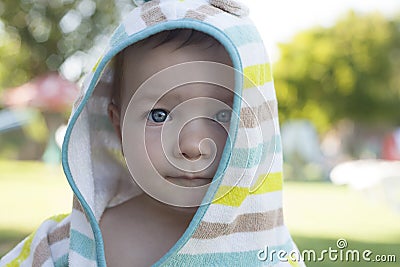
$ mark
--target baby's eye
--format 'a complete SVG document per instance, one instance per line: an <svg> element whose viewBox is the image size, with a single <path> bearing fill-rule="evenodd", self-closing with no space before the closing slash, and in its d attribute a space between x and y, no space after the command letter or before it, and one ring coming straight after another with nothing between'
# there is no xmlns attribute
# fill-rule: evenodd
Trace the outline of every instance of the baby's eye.
<svg viewBox="0 0 400 267"><path fill-rule="evenodd" d="M219 121L220 122L226 123L230 122L231 116L231 111L227 109L219 111L215 116L215 119Z"/></svg>
<svg viewBox="0 0 400 267"><path fill-rule="evenodd" d="M163 109L154 109L149 112L148 117L147 119L153 122L157 123L161 123L165 121L167 119L169 112Z"/></svg>

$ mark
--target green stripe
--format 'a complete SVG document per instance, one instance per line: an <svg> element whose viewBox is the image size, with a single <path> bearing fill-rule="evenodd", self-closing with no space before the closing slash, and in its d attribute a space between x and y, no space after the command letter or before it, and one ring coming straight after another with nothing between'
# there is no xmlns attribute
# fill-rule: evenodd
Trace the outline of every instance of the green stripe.
<svg viewBox="0 0 400 267"><path fill-rule="evenodd" d="M252 88L266 84L267 82L271 82L273 80L271 66L268 62L263 64L259 64L246 67L243 71L244 77L243 85L243 89L247 89Z"/></svg>
<svg viewBox="0 0 400 267"><path fill-rule="evenodd" d="M263 194L282 190L282 172L276 173L269 173L260 175L257 180L253 188L233 186L220 186L217 192L214 197L213 204L216 204L228 206L239 207L245 200L250 194Z"/></svg>
<svg viewBox="0 0 400 267"><path fill-rule="evenodd" d="M76 252L82 256L90 260L96 260L95 244L94 240L93 240L85 235L75 230L71 230L70 249Z"/></svg>
<svg viewBox="0 0 400 267"><path fill-rule="evenodd" d="M65 219L65 218L71 214L68 213L66 214L61 214L50 217L48 220L52 220L58 223Z"/></svg>
<svg viewBox="0 0 400 267"><path fill-rule="evenodd" d="M262 43L262 40L256 28L252 25L242 25L238 26L235 26L228 28L224 30L234 43L237 47L251 43Z"/></svg>
<svg viewBox="0 0 400 267"><path fill-rule="evenodd" d="M25 241L20 253L15 259L6 265L6 267L15 267L20 266L23 261L24 261L29 257L31 249L31 245L34 235L35 237L36 232L35 232L30 235L29 235Z"/></svg>

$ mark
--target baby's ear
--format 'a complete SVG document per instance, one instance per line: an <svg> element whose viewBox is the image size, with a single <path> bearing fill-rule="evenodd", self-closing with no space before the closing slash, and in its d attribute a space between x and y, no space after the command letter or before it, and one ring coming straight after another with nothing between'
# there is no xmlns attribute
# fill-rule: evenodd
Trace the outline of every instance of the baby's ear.
<svg viewBox="0 0 400 267"><path fill-rule="evenodd" d="M116 131L118 137L121 142L122 142L121 124L120 121L120 113L119 109L117 105L111 102L108 106L108 114L115 131Z"/></svg>

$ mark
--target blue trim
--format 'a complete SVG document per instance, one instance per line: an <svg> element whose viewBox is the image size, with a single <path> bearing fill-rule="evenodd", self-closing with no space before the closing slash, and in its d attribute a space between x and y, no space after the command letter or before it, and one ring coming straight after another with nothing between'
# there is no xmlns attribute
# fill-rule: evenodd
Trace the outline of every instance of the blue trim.
<svg viewBox="0 0 400 267"><path fill-rule="evenodd" d="M126 40L121 42L106 53L99 63L90 82L89 87L82 101L75 112L72 116L64 138L62 153L62 164L69 183L74 193L77 197L86 213L93 231L95 241L98 266L106 266L104 250L104 245L99 225L90 207L77 187L71 173L68 158L68 145L70 141L72 130L76 123L88 100L92 94L103 71L108 62L119 52L130 45L162 31L183 28L193 29L211 35L223 45L230 56L234 67L241 74L243 70L239 53L235 45L228 35L221 30L212 25L199 21L191 19L178 19L180 20L168 21L152 26L132 35ZM175 255L190 238L206 212L219 186L222 179L215 179L225 172L231 157L231 144L235 143L236 138L239 125L239 117L241 104L242 82L243 84L242 75L235 75L235 97L233 103L233 112L239 115L232 117L230 127L229 136L234 138L226 143L218 168L214 177L215 181L210 186L203 200L202 204L198 209L191 222L183 235L171 249L157 262L152 266L159 266L167 262L174 253Z"/></svg>

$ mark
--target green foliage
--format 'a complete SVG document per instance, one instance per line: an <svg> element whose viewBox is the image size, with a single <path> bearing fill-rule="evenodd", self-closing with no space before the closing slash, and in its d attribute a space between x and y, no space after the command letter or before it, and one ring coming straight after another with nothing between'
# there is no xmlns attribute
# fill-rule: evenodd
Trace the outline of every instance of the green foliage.
<svg viewBox="0 0 400 267"><path fill-rule="evenodd" d="M3 90L11 87L18 86L41 74L51 71L58 70L67 59L76 55L85 56L98 44L103 44L104 40L115 27L121 17L133 7L132 0L117 0L113 1L103 0L1 0L0 5L0 98ZM39 114L33 122L23 128L0 134L0 157L26 159L37 159L42 152L48 134L42 117Z"/></svg>
<svg viewBox="0 0 400 267"><path fill-rule="evenodd" d="M360 15L350 12L333 26L329 28L314 28L297 34L290 43L280 45L281 58L274 68L277 93L280 105L281 119L308 118L314 123L320 132L324 132L334 123L341 119L345 118L364 123L383 123L400 124L400 113L398 108L400 101L400 20L389 20L379 14Z"/></svg>
<svg viewBox="0 0 400 267"><path fill-rule="evenodd" d="M65 60L78 52L82 54L87 53L106 35L114 28L123 13L132 8L132 2L128 0L118 0L114 1L102 0L1 0L0 5L0 99L2 90L12 87L18 86L45 72L58 70ZM15 158L38 158L48 134L42 117L38 114L34 118L42 118L35 120L24 128L5 133L0 133L0 157Z"/></svg>
<svg viewBox="0 0 400 267"><path fill-rule="evenodd" d="M106 0L2 0L0 4L0 91L5 88L22 84L34 77L50 70L57 70L66 59L77 51L87 52L103 34L108 34L115 26L121 15L120 9L129 9L129 0L110 1Z"/></svg>

